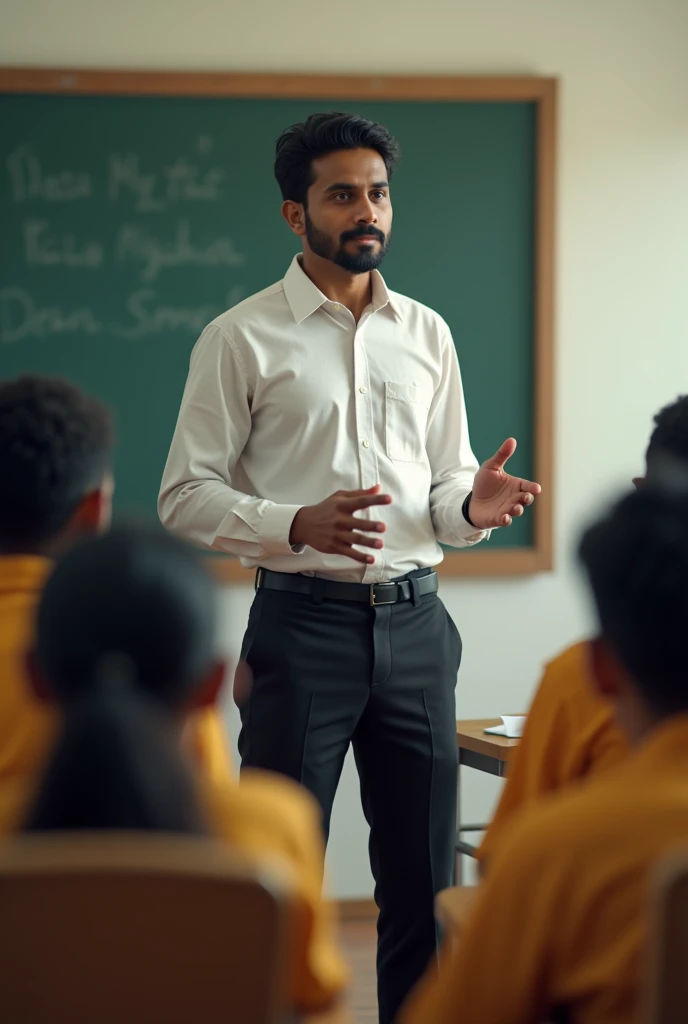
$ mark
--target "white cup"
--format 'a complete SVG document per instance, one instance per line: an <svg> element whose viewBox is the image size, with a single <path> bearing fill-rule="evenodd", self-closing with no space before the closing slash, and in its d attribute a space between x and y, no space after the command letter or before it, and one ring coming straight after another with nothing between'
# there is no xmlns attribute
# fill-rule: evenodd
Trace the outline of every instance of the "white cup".
<svg viewBox="0 0 688 1024"><path fill-rule="evenodd" d="M510 738L518 738L522 736L526 720L526 715L501 716L504 725L506 736Z"/></svg>

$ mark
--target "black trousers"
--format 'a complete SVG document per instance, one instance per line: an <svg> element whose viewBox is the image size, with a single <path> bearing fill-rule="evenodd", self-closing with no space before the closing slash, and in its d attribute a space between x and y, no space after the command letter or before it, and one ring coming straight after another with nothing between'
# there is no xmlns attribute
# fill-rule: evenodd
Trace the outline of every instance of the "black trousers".
<svg viewBox="0 0 688 1024"><path fill-rule="evenodd" d="M437 937L433 906L435 894L452 883L456 784L455 688L462 644L457 630L436 593L394 605L371 607L367 604L258 589L251 611L241 653L254 675L251 693L241 710L242 727L239 744L242 765L274 770L301 782L320 802L327 836L333 802L349 743L353 746L360 781L363 809L370 828L369 850L378 908L378 993L380 1024L388 1024L436 951Z"/></svg>

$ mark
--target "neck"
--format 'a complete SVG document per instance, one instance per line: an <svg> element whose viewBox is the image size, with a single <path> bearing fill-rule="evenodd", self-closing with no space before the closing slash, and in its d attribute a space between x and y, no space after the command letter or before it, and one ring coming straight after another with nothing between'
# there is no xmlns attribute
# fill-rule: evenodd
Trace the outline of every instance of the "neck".
<svg viewBox="0 0 688 1024"><path fill-rule="evenodd" d="M616 707L616 716L617 722L621 729L626 735L633 746L640 746L646 739L662 722L663 716L650 707L636 689L629 686L621 700L617 700Z"/></svg>
<svg viewBox="0 0 688 1024"><path fill-rule="evenodd" d="M301 267L312 282L332 301L337 302L349 309L357 322L372 298L372 277L370 272L359 274L352 274L331 261L318 256L310 250L305 249L300 260Z"/></svg>

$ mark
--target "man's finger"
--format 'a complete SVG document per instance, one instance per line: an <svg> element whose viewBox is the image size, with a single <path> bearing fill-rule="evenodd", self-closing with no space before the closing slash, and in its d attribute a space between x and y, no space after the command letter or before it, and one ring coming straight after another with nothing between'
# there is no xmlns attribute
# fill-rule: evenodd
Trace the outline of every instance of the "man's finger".
<svg viewBox="0 0 688 1024"><path fill-rule="evenodd" d="M488 469L497 471L502 469L508 460L514 453L518 444L514 438L508 438L500 447L496 453L485 463Z"/></svg>
<svg viewBox="0 0 688 1024"><path fill-rule="evenodd" d="M363 552L359 552L350 546L343 544L334 552L343 555L363 564L370 564L374 563L374 556Z"/></svg>
<svg viewBox="0 0 688 1024"><path fill-rule="evenodd" d="M378 493L381 489L381 485L379 483L369 488L365 489L345 490L341 490L337 492L338 495L345 498L351 498Z"/></svg>
<svg viewBox="0 0 688 1024"><path fill-rule="evenodd" d="M358 532L353 532L345 536L345 543L349 543L362 546L378 549L383 549L384 543L380 538L370 537Z"/></svg>
<svg viewBox="0 0 688 1024"><path fill-rule="evenodd" d="M520 480L519 483L521 489L525 495L527 494L534 497L539 495L542 490L541 485L533 481L524 480Z"/></svg>
<svg viewBox="0 0 688 1024"><path fill-rule="evenodd" d="M380 521L365 519L348 515L335 523L335 527L346 530L356 530L368 533L382 533L386 531L386 524Z"/></svg>
<svg viewBox="0 0 688 1024"><path fill-rule="evenodd" d="M516 518L522 516L524 512L524 506L520 502L510 507L507 514L512 517Z"/></svg>
<svg viewBox="0 0 688 1024"><path fill-rule="evenodd" d="M352 498L343 498L339 503L339 508L347 512L351 512L357 510L374 506L390 504L392 500L391 495L378 493L372 494L368 492Z"/></svg>

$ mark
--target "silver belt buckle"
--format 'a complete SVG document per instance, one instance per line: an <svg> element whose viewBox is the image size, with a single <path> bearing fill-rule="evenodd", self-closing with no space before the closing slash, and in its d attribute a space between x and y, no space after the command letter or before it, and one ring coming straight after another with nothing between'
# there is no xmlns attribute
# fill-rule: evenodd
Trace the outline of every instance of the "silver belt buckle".
<svg viewBox="0 0 688 1024"><path fill-rule="evenodd" d="M382 582L380 583L375 583L370 585L370 598L369 600L370 606L375 607L379 604L387 604L396 603L393 601L376 601L375 594L375 587L388 587L397 588L397 582Z"/></svg>

